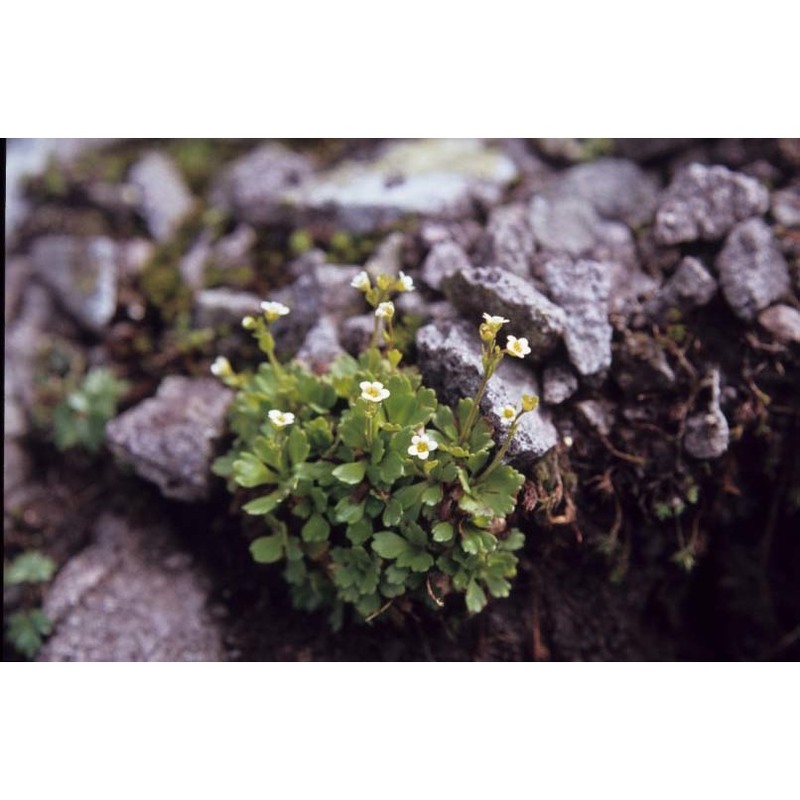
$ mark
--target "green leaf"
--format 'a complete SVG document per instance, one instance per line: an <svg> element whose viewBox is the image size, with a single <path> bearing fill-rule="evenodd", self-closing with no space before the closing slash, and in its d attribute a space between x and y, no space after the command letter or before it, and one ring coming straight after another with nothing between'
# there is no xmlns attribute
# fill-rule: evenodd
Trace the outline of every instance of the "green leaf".
<svg viewBox="0 0 800 800"><path fill-rule="evenodd" d="M415 390L406 376L402 375L394 375L388 379L386 387L390 392L390 397L385 400L384 404L389 422L402 426L414 426L427 424L437 407L436 395L433 390L422 387Z"/></svg>
<svg viewBox="0 0 800 800"><path fill-rule="evenodd" d="M386 503L382 518L383 524L389 527L394 527L399 523L403 516L403 508L399 501L394 498L389 498Z"/></svg>
<svg viewBox="0 0 800 800"><path fill-rule="evenodd" d="M500 540L498 546L500 550L507 551L514 551L519 549L524 546L525 539L524 535L520 530L515 528L508 532L504 539Z"/></svg>
<svg viewBox="0 0 800 800"><path fill-rule="evenodd" d="M474 455L488 450L494 445L494 441L491 429L483 418L479 417L471 434L469 440L469 448Z"/></svg>
<svg viewBox="0 0 800 800"><path fill-rule="evenodd" d="M46 583L52 578L56 570L56 564L52 559L36 550L29 550L16 557L9 565L4 567L3 574L3 583L7 586L25 583Z"/></svg>
<svg viewBox="0 0 800 800"><path fill-rule="evenodd" d="M449 439L454 442L458 439L458 434L452 409L445 405L439 405L433 417L433 425Z"/></svg>
<svg viewBox="0 0 800 800"><path fill-rule="evenodd" d="M275 440L275 430L269 425L268 433L270 438L263 436L257 436L253 441L253 452L257 458L268 466L276 470L281 469L282 463L282 453L281 448Z"/></svg>
<svg viewBox="0 0 800 800"><path fill-rule="evenodd" d="M265 496L256 499L249 502L243 506L243 511L252 515L264 515L273 511L286 497L289 491L285 486Z"/></svg>
<svg viewBox="0 0 800 800"><path fill-rule="evenodd" d="M510 583L503 578L491 575L490 573L483 576L484 582L492 596L496 598L501 598L508 597L510 593Z"/></svg>
<svg viewBox="0 0 800 800"><path fill-rule="evenodd" d="M399 555L396 562L399 567L407 567L416 572L427 572L434 563L433 557L424 550L416 549L411 549Z"/></svg>
<svg viewBox="0 0 800 800"><path fill-rule="evenodd" d="M309 542L318 542L327 540L330 532L330 525L324 517L317 513L310 517L301 530L301 536L304 541Z"/></svg>
<svg viewBox="0 0 800 800"><path fill-rule="evenodd" d="M409 549L409 544L403 537L390 531L381 531L373 536L372 547L373 551L383 558L395 559Z"/></svg>
<svg viewBox="0 0 800 800"><path fill-rule="evenodd" d="M264 465L254 454L248 453L242 453L240 457L233 463L233 472L234 478L237 484L246 488L250 488L269 483L278 483L278 475Z"/></svg>
<svg viewBox="0 0 800 800"><path fill-rule="evenodd" d="M426 488L422 494L422 503L429 506L435 506L442 498L442 486L439 484L434 484Z"/></svg>
<svg viewBox="0 0 800 800"><path fill-rule="evenodd" d="M355 405L350 409L342 414L341 421L338 428L339 435L343 443L349 447L356 449L364 450L368 450L368 443L366 437L366 432L367 426L370 422L367 417L363 408L359 405Z"/></svg>
<svg viewBox="0 0 800 800"><path fill-rule="evenodd" d="M471 493L475 499L489 509L496 516L505 516L511 513L516 506L516 497L524 481L524 476L512 467L505 465L500 465L484 479L480 478L473 484Z"/></svg>
<svg viewBox="0 0 800 800"><path fill-rule="evenodd" d="M283 555L283 541L281 536L277 534L270 535L258 538L250 544L250 549L253 559L258 563L274 563L280 560Z"/></svg>
<svg viewBox="0 0 800 800"><path fill-rule="evenodd" d="M380 464L379 470L382 481L388 484L392 484L398 479L403 476L405 471L403 459L397 452L391 451L386 456Z"/></svg>
<svg viewBox="0 0 800 800"><path fill-rule="evenodd" d="M16 612L9 617L8 622L7 637L17 651L28 659L34 658L41 648L44 638L52 632L52 622L39 608L31 611Z"/></svg>
<svg viewBox="0 0 800 800"><path fill-rule="evenodd" d="M359 483L363 480L366 470L367 465L366 461L360 461L352 463L343 464L333 469L332 474L340 481L346 484L355 485Z"/></svg>
<svg viewBox="0 0 800 800"><path fill-rule="evenodd" d="M472 398L461 398L458 402L456 410L456 417L458 424L459 431L463 430L468 418L474 404Z"/></svg>
<svg viewBox="0 0 800 800"><path fill-rule="evenodd" d="M425 548L428 542L427 535L424 529L419 525L413 522L411 522L404 526L404 534L407 541L416 547Z"/></svg>
<svg viewBox="0 0 800 800"><path fill-rule="evenodd" d="M486 605L488 601L483 590L474 579L468 583L466 594L466 605L468 610L474 614L479 613Z"/></svg>
<svg viewBox="0 0 800 800"><path fill-rule="evenodd" d="M373 440L371 452L370 463L373 465L378 465L383 458L386 448L383 436L378 436Z"/></svg>
<svg viewBox="0 0 800 800"><path fill-rule="evenodd" d="M440 522L433 526L432 533L432 537L435 542L444 543L450 542L454 536L454 529L452 524L448 522Z"/></svg>
<svg viewBox="0 0 800 800"><path fill-rule="evenodd" d="M231 450L230 452L217 458L213 461L211 469L213 474L226 479L232 477L233 473L233 468L234 462L238 459L239 455L235 450Z"/></svg>
<svg viewBox="0 0 800 800"><path fill-rule="evenodd" d="M372 522L366 518L362 519L348 526L346 533L347 538L353 545L358 546L362 545L369 539L373 532Z"/></svg>
<svg viewBox="0 0 800 800"><path fill-rule="evenodd" d="M334 438L329 421L323 417L318 417L305 424L304 429L308 435L309 443L314 451L321 452L327 450L333 442Z"/></svg>
<svg viewBox="0 0 800 800"><path fill-rule="evenodd" d="M495 551L497 544L497 540L491 533L473 528L469 528L465 531L461 541L461 546L464 551L472 555L477 555L481 553L489 553Z"/></svg>
<svg viewBox="0 0 800 800"><path fill-rule="evenodd" d="M287 446L289 457L293 465L305 462L310 453L310 446L308 442L308 438L304 431L299 427L295 426L289 434Z"/></svg>
<svg viewBox="0 0 800 800"><path fill-rule="evenodd" d="M365 503L364 501L357 503L348 496L341 499L334 508L334 518L338 523L349 524L356 523L364 517Z"/></svg>
<svg viewBox="0 0 800 800"><path fill-rule="evenodd" d="M297 464L294 470L295 476L301 480L305 480L327 485L333 483L332 474L333 467L329 462L321 461L316 462L304 462Z"/></svg>
<svg viewBox="0 0 800 800"><path fill-rule="evenodd" d="M409 574L407 569L400 568L395 564L389 564L384 571L383 575L387 583L392 584L405 584Z"/></svg>
<svg viewBox="0 0 800 800"><path fill-rule="evenodd" d="M422 502L422 496L428 485L426 482L420 482L403 487L394 492L394 496L397 501L401 503L402 507L407 510L413 506Z"/></svg>

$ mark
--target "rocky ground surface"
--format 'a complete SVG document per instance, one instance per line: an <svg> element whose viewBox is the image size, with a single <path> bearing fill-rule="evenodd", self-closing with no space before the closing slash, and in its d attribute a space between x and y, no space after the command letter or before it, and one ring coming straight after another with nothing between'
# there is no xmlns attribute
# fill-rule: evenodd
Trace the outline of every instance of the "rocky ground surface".
<svg viewBox="0 0 800 800"><path fill-rule="evenodd" d="M38 550L54 560L58 573L42 585L4 587L4 615L42 607L53 627L38 657L43 660L406 659L789 659L800 651L800 140L752 140L122 141L9 142L7 160L4 442L4 547L6 564L23 551ZM398 337L407 355L447 403L473 391L479 377L474 330L483 311L511 318L509 333L528 338L534 351L524 364L504 365L486 392L483 411L491 421L508 398L533 390L543 403L527 420L510 455L527 477L515 517L528 538L512 594L473 619L426 613L368 626L351 623L334 635L322 617L294 612L277 570L253 564L226 491L208 467L224 444L229 392L207 376L212 358L223 353L241 367L257 357L238 325L266 296L287 303L294 312L275 326L278 350L322 371L338 353L362 348L373 323L349 281L361 269L413 276L419 290L399 301ZM97 450L58 446L57 410L87 371L103 366L128 383L118 410ZM20 657L7 642L5 658Z"/></svg>

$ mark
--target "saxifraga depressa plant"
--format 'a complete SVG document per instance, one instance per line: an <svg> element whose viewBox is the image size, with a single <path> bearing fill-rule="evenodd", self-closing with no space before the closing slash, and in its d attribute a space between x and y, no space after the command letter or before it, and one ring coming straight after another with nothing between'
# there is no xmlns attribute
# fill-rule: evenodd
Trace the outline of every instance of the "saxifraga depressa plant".
<svg viewBox="0 0 800 800"><path fill-rule="evenodd" d="M491 428L478 412L487 385L505 355L520 358L531 352L526 339L508 336L504 348L496 342L506 319L485 314L481 328L483 379L474 398L462 398L454 409L438 403L434 390L423 386L417 369L400 367L401 353L394 346L392 295L414 289L409 276L371 278L363 271L352 282L374 309L374 328L369 348L357 359L347 355L337 358L326 375L314 375L298 362L279 363L270 325L290 310L278 302L262 302L263 315L242 320L267 358L253 374L236 373L222 356L212 364L212 372L237 392L229 419L236 439L231 450L215 462L214 471L227 479L230 491L247 493L244 513L263 518L266 532L250 543L253 557L259 563L282 562L295 607L307 610L330 608L332 625L339 627L345 606L352 606L363 619L371 620L394 604L401 609L414 599L441 608L448 593L462 593L471 614L483 610L488 596L506 597L517 568L516 552L524 543L521 531L507 527L506 517L513 511L524 477L503 460L523 415L536 409L538 398L523 394L518 407L508 406L500 413L505 429L498 447Z"/></svg>

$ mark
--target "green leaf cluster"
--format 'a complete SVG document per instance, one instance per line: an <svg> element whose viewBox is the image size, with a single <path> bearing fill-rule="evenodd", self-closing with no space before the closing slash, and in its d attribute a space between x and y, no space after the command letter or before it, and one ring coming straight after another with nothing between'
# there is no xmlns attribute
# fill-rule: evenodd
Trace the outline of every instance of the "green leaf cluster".
<svg viewBox="0 0 800 800"><path fill-rule="evenodd" d="M502 463L504 447L497 448L490 426L477 413L470 399L461 400L455 409L442 405L414 368L400 368L390 349L384 356L374 345L359 357L340 356L325 375L314 375L298 362L280 365L271 357L251 374L236 375L237 394L229 418L235 440L231 450L215 462L214 471L226 479L230 490L240 499L243 513L264 523L251 542L251 554L258 563L281 565L296 608L310 610L328 608L333 626L340 624L348 607L368 621L393 606L406 609L411 601L437 608L446 605L446 596L460 597L470 613L480 612L491 597L507 597L518 566L515 552L525 543L521 532L506 525L524 479L518 471ZM380 383L389 394L377 403L362 395L362 383ZM270 411L293 415L292 423L279 425L270 420ZM413 437L425 435L430 448L421 459Z"/></svg>
<svg viewBox="0 0 800 800"><path fill-rule="evenodd" d="M519 531L495 533L512 510L524 476L505 464L482 476L495 445L488 424L479 419L466 443L459 444L460 427L471 411L470 400L462 401L456 412L438 403L434 391L423 386L416 371L399 371L373 350L356 359L342 356L325 376L312 375L296 362L285 366L278 375L270 364L261 364L237 394L230 420L236 439L233 449L215 463L215 471L227 479L230 490L243 493L243 512L264 519L264 534L251 541L251 552L257 563L282 563L297 607L311 610L329 605L334 620L341 619L342 607L351 606L363 617L371 617L397 598L406 597L437 605L428 580L436 576L436 585L462 595L470 612L480 612L489 596L506 597L517 568L513 552L524 544ZM425 461L408 453L412 437L423 429L438 446ZM361 381L380 381L391 394L381 403L371 403L360 396ZM294 424L280 428L268 421L272 408L295 414Z"/></svg>
<svg viewBox="0 0 800 800"><path fill-rule="evenodd" d="M75 447L81 447L92 453L97 452L103 443L106 423L116 415L118 402L128 389L128 384L116 378L110 370L103 368L94 368L87 373L78 388L68 394L53 412L54 440L58 449L65 450Z"/></svg>
<svg viewBox="0 0 800 800"><path fill-rule="evenodd" d="M42 609L35 608L16 612L10 615L6 621L5 638L19 653L29 659L34 658L41 648L44 638L52 632L52 623ZM23 584L39 584L49 582L55 573L56 565L52 559L36 550L29 550L20 554L8 564L4 564L3 579L4 586L15 586Z"/></svg>

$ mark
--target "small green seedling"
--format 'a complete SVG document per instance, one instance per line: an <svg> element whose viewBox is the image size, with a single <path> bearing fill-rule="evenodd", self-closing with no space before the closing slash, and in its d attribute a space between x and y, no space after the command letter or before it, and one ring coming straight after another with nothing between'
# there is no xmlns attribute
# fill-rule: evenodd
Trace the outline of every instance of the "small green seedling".
<svg viewBox="0 0 800 800"><path fill-rule="evenodd" d="M496 342L505 319L485 314L480 328L484 376L475 398L462 398L454 409L439 403L433 390L424 386L416 368L401 368L402 353L395 347L393 294L414 290L409 276L371 278L363 271L352 282L374 310L374 327L369 348L357 358L340 356L325 375L314 375L298 362L282 364L277 360L271 324L290 310L277 302L263 302L261 316L244 318L243 326L252 333L266 359L253 374L237 373L222 356L212 364L212 372L238 392L229 419L236 439L230 452L215 462L214 471L227 479L230 490L242 496L244 513L263 521L263 533L252 540L251 553L258 563L281 563L297 609L330 609L332 625L339 627L345 607L352 607L364 619L371 620L392 606L404 610L413 600L440 608L449 594L462 595L469 613L481 612L490 597L506 597L517 568L516 552L524 543L523 533L507 524L525 478L503 461L523 415L536 409L538 398L523 394L518 406L507 406L500 415L506 430L498 447L491 428L478 411L487 386L504 356L522 358L530 352L527 340L508 336L504 348Z"/></svg>
<svg viewBox="0 0 800 800"><path fill-rule="evenodd" d="M44 638L52 632L52 623L41 609L35 608L16 612L10 615L6 624L6 637L9 643L22 655L29 659L34 658L41 648ZM3 582L5 587L25 584L39 584L49 582L55 573L56 565L52 559L34 549L21 554L8 564L3 565Z"/></svg>
<svg viewBox="0 0 800 800"><path fill-rule="evenodd" d="M79 388L69 394L54 410L53 419L55 444L59 450L65 450L75 447L81 447L92 453L97 452L102 444L106 423L116 415L118 402L128 389L128 384L116 378L110 370L102 368L96 368L89 371L84 378Z"/></svg>

